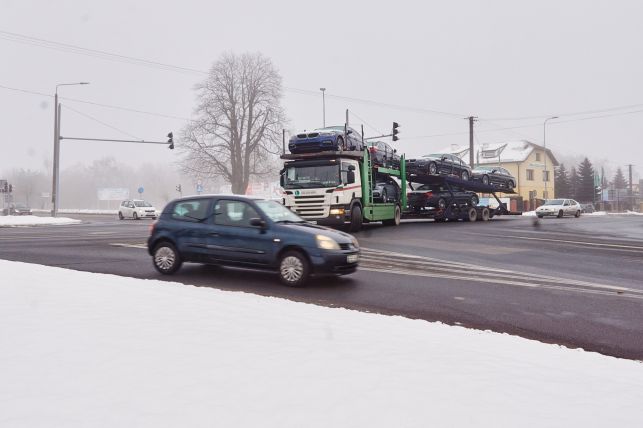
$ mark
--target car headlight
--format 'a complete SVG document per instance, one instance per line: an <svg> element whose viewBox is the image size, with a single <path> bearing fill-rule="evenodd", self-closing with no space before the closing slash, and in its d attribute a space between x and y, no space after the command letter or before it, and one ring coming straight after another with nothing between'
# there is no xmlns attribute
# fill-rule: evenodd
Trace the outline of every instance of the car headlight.
<svg viewBox="0 0 643 428"><path fill-rule="evenodd" d="M336 134L332 132L331 132L320 132L319 135L322 136L332 136Z"/></svg>
<svg viewBox="0 0 643 428"><path fill-rule="evenodd" d="M354 237L352 237L351 241L353 246L356 248L359 248L359 244L356 238Z"/></svg>
<svg viewBox="0 0 643 428"><path fill-rule="evenodd" d="M331 250L339 250L340 248L338 243L333 239L329 237L322 235L316 235L316 239L317 247L322 249Z"/></svg>

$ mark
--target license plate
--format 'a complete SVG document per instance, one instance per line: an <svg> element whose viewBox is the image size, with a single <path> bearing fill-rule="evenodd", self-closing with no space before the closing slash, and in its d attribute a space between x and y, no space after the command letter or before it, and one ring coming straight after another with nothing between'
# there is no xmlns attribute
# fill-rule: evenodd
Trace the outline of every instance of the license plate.
<svg viewBox="0 0 643 428"><path fill-rule="evenodd" d="M358 261L359 257L359 255L357 254L347 255L347 263L355 263Z"/></svg>

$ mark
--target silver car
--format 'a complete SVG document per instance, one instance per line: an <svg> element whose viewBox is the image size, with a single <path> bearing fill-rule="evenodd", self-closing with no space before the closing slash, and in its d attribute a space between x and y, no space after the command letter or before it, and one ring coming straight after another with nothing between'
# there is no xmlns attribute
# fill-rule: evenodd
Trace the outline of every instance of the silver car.
<svg viewBox="0 0 643 428"><path fill-rule="evenodd" d="M536 214L538 218L542 218L546 216L554 216L561 218L564 216L573 216L577 218L580 217L582 209L580 204L576 201L572 199L551 199L553 200L548 200L541 206L536 209Z"/></svg>

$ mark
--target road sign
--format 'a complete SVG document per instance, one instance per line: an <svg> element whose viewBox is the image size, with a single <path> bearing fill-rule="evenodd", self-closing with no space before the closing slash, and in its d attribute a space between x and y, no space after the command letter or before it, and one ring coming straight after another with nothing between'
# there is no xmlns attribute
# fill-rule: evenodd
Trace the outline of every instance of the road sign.
<svg viewBox="0 0 643 428"><path fill-rule="evenodd" d="M138 193L140 194L144 193L144 189L143 186L140 186L138 189Z"/></svg>
<svg viewBox="0 0 643 428"><path fill-rule="evenodd" d="M203 185L199 183L196 186L196 192L200 194L201 193L203 192Z"/></svg>

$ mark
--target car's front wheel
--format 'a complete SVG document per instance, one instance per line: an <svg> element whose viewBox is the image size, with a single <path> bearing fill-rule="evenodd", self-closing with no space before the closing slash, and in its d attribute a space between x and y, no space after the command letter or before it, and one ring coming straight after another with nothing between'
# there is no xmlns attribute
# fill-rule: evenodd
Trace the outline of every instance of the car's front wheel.
<svg viewBox="0 0 643 428"><path fill-rule="evenodd" d="M429 165L428 170L429 174L432 175L436 175L437 173L437 165L433 162L432 161Z"/></svg>
<svg viewBox="0 0 643 428"><path fill-rule="evenodd" d="M133 218L134 220L138 220L138 216L136 212L133 213Z"/></svg>
<svg viewBox="0 0 643 428"><path fill-rule="evenodd" d="M489 177L487 175L483 175L482 179L482 183L485 185L489 185Z"/></svg>
<svg viewBox="0 0 643 428"><path fill-rule="evenodd" d="M576 211L575 216L577 218L579 218L581 214L581 213L580 211Z"/></svg>
<svg viewBox="0 0 643 428"><path fill-rule="evenodd" d="M478 205L479 201L479 200L478 196L474 194L473 197L472 195L469 202L470 206L474 207Z"/></svg>
<svg viewBox="0 0 643 428"><path fill-rule="evenodd" d="M182 266L182 260L176 248L170 242L162 242L155 247L153 254L153 263L156 270L165 275L170 275L176 272Z"/></svg>
<svg viewBox="0 0 643 428"><path fill-rule="evenodd" d="M118 215L119 219L119 220L123 220L124 218L123 214L121 214L123 213L119 211Z"/></svg>
<svg viewBox="0 0 643 428"><path fill-rule="evenodd" d="M440 198L437 203L439 209L443 210L446 209L446 200L444 198Z"/></svg>
<svg viewBox="0 0 643 428"><path fill-rule="evenodd" d="M513 181L511 180L510 179L507 183L507 188L510 189L514 189L515 185Z"/></svg>
<svg viewBox="0 0 643 428"><path fill-rule="evenodd" d="M305 256L300 251L287 251L281 258L279 266L279 275L282 283L288 286L295 287L303 285L310 273L309 263Z"/></svg>
<svg viewBox="0 0 643 428"><path fill-rule="evenodd" d="M339 151L343 151L344 149L344 139L340 136L338 136L337 141L337 147Z"/></svg>
<svg viewBox="0 0 643 428"><path fill-rule="evenodd" d="M558 213L557 217L560 218L562 218L564 214L563 210L560 210Z"/></svg>
<svg viewBox="0 0 643 428"><path fill-rule="evenodd" d="M466 171L462 171L461 175L461 179L465 181L468 181L469 179L469 173Z"/></svg>

